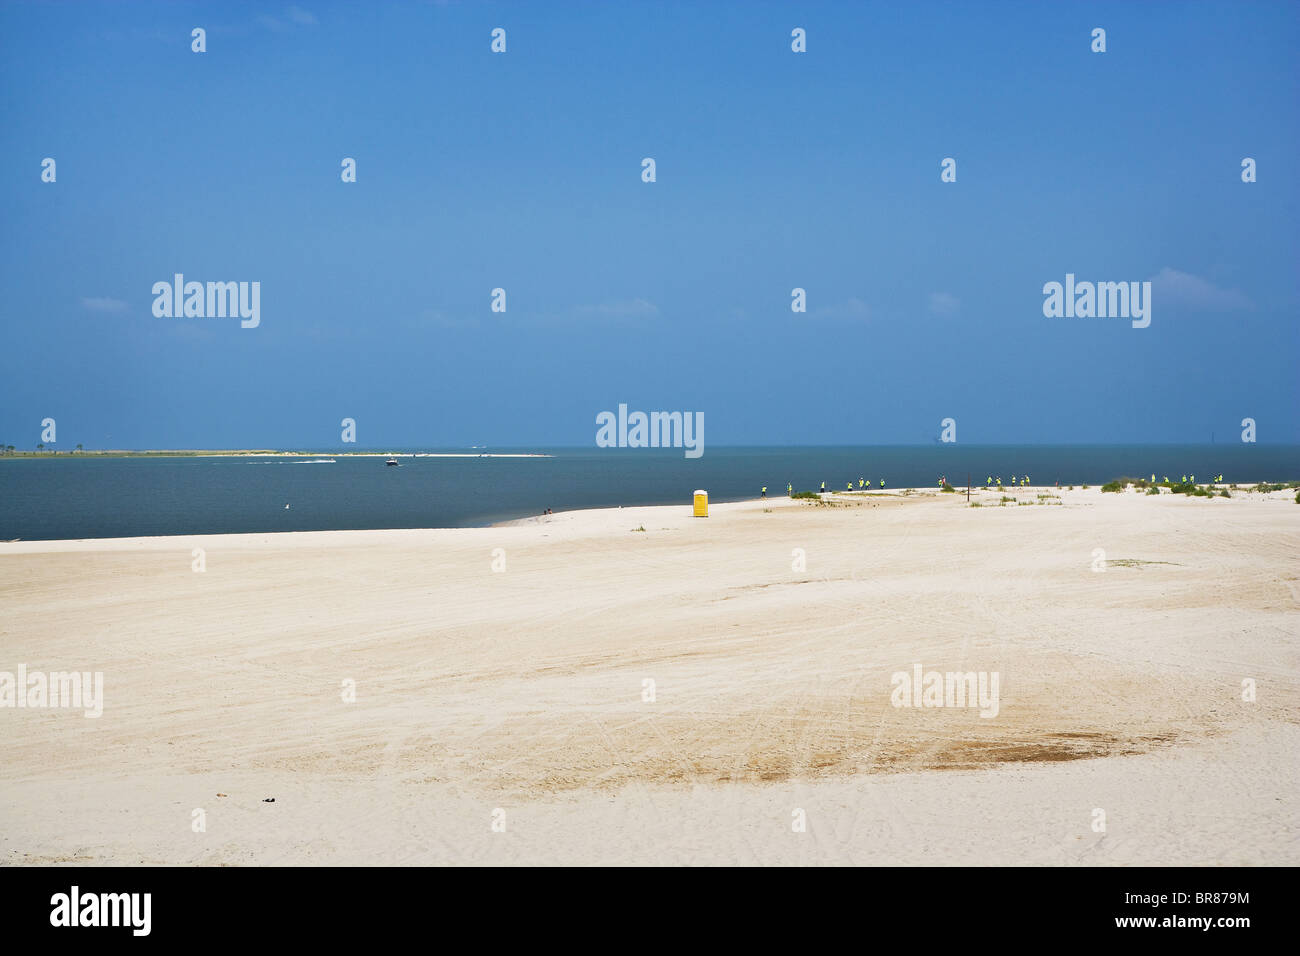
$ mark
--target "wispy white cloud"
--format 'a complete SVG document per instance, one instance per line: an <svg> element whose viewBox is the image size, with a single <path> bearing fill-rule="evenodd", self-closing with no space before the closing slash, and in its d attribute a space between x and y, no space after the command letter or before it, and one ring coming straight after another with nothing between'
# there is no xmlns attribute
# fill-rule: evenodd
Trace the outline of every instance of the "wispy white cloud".
<svg viewBox="0 0 1300 956"><path fill-rule="evenodd" d="M954 316L960 311L961 303L957 297L945 292L931 292L928 299L929 309L932 314L943 316Z"/></svg>
<svg viewBox="0 0 1300 956"><path fill-rule="evenodd" d="M256 17L256 23L268 29L279 32L289 29L295 26L313 26L319 22L313 13L303 8L295 5L288 8L282 17L264 14Z"/></svg>
<svg viewBox="0 0 1300 956"><path fill-rule="evenodd" d="M1229 311L1253 308L1253 302L1244 294L1235 290L1223 289L1200 277L1166 267L1150 278L1153 301L1158 302L1161 308L1173 306L1210 311Z"/></svg>
<svg viewBox="0 0 1300 956"><path fill-rule="evenodd" d="M84 297L80 300L83 307L90 311L106 313L120 313L126 311L129 307L127 302L108 297Z"/></svg>

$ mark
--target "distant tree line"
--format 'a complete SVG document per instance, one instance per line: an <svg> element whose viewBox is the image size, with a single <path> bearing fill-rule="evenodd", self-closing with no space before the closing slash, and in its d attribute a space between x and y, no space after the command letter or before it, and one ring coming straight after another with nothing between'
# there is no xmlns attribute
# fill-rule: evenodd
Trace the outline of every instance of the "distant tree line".
<svg viewBox="0 0 1300 956"><path fill-rule="evenodd" d="M0 454L8 455L12 455L17 451L16 446L9 444L0 445ZM45 451L46 447L44 443L39 443L34 447L38 451ZM83 452L83 444L79 443L75 447L74 452ZM50 447L51 453L57 454L58 450Z"/></svg>

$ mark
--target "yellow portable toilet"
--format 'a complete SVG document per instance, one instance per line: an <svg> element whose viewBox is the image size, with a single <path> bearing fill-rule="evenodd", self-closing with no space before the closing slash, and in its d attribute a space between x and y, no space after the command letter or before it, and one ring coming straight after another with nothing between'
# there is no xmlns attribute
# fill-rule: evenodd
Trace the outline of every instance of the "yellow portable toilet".
<svg viewBox="0 0 1300 956"><path fill-rule="evenodd" d="M693 516L698 517L708 517L708 495L706 490L696 490L694 493L694 511Z"/></svg>

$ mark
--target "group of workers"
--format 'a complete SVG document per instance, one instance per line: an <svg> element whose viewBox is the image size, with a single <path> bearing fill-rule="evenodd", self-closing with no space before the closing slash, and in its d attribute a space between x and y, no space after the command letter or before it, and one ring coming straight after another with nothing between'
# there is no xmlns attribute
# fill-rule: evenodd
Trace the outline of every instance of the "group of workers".
<svg viewBox="0 0 1300 956"><path fill-rule="evenodd" d="M863 477L859 477L857 490L863 491L870 490L872 486L870 479ZM793 496L793 486L791 482L787 482L787 496ZM824 494L827 493L826 483L823 479L820 484L820 493ZM846 491L852 492L855 489L851 480L846 483ZM767 487L762 485L760 497L766 498ZM886 486L885 481L882 477L879 481L879 487L882 491Z"/></svg>
<svg viewBox="0 0 1300 956"><path fill-rule="evenodd" d="M1000 476L986 476L986 488L990 488L995 485L999 487L1003 487L1003 482ZM1024 475L1019 478L1019 485L1022 487L1028 487L1030 483L1030 479L1028 475ZM1017 476L1013 474L1009 483L1013 487L1017 485Z"/></svg>

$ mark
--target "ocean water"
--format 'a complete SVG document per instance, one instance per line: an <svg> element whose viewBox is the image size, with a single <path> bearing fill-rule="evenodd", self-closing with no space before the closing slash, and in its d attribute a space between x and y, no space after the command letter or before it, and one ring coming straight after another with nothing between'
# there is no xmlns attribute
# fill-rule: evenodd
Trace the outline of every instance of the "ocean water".
<svg viewBox="0 0 1300 956"><path fill-rule="evenodd" d="M713 502L756 497L764 484L770 496L784 495L787 481L798 490L842 488L864 476L878 489L882 476L888 489L934 487L942 474L953 484L982 483L986 476L1028 475L1036 485L1098 484L1119 476L1194 475L1202 482L1221 472L1227 482L1300 480L1300 446L1236 444L1187 446L950 446L706 448L703 457L687 460L680 449L492 449L547 454L552 457L402 457L400 467L386 467L382 457L338 457L331 464L284 458L0 458L0 539L34 540L217 533L478 526L553 510L674 503L688 508L694 489L707 489Z"/></svg>

